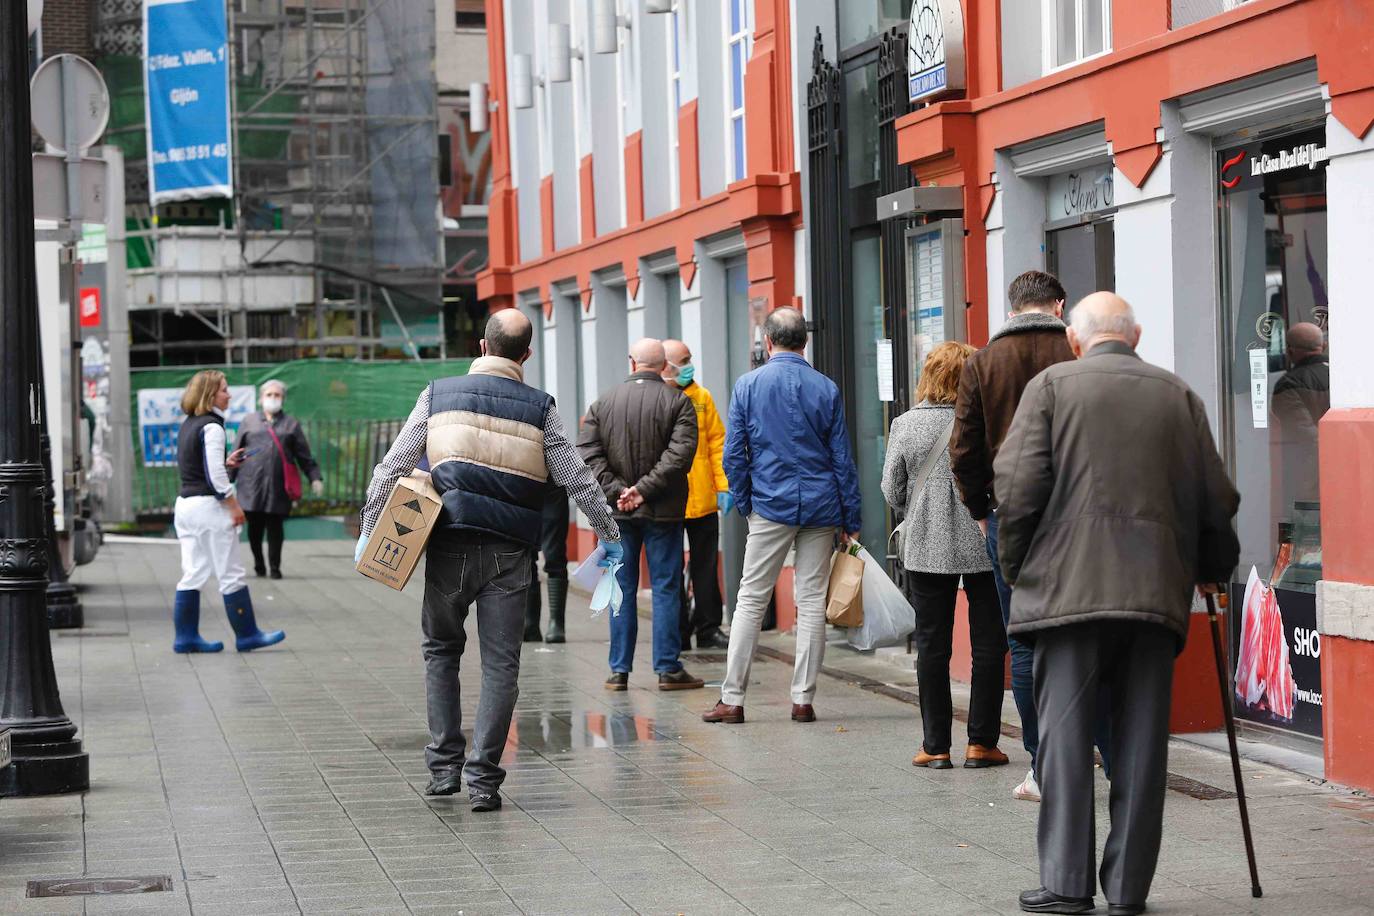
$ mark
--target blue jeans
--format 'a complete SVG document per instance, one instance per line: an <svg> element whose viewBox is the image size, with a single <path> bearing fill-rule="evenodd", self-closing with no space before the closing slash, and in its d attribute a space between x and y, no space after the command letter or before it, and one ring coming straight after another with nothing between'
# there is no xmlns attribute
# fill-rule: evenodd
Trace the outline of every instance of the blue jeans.
<svg viewBox="0 0 1374 916"><path fill-rule="evenodd" d="M610 617L611 639L609 661L612 672L629 673L632 669L638 630L637 601L640 573L639 557L642 547L647 553L653 595L652 634L654 671L660 674L675 673L683 668L678 656L681 648L680 615L683 569L683 523L618 520L625 559L618 575L618 581L623 593L619 614Z"/></svg>
<svg viewBox="0 0 1374 916"><path fill-rule="evenodd" d="M1012 694L1021 720L1023 746L1030 755L1034 766L1039 740L1037 716L1034 703L1033 676L1034 651L1032 647L1012 637L1007 637L1012 659ZM1011 589L1004 580L998 557L998 524L996 515L994 511L987 516L988 527L986 541L987 552L992 562L995 582L1001 606L1002 618L1005 624L1009 623L1011 604Z"/></svg>
<svg viewBox="0 0 1374 916"><path fill-rule="evenodd" d="M1021 720L1023 746L1030 755L1034 770L1037 760L1039 741L1038 715L1035 707L1033 673L1034 647L1009 636L1008 641L1012 659L1012 693ZM993 565L994 576L1001 605L1004 623L1009 624L1012 590L1004 580L998 558L998 523L995 511L989 514L986 548ZM1096 743L1103 761L1104 772L1110 777L1110 701L1105 684L1099 688L1098 714L1095 729Z"/></svg>

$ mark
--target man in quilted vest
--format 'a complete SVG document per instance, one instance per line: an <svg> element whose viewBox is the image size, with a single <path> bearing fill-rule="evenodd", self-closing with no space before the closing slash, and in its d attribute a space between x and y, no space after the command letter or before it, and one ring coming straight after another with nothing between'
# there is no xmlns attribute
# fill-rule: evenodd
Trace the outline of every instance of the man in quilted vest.
<svg viewBox="0 0 1374 916"><path fill-rule="evenodd" d="M568 440L552 397L523 383L522 365L531 355L532 324L516 309L494 312L486 327L481 358L474 361L467 375L438 379L422 392L400 435L374 472L362 514L359 553L372 531L397 479L412 472L424 457L444 507L427 547L422 625L430 742L425 754L432 776L426 794L447 795L458 792L465 772L473 811L489 811L501 807L499 789L506 772L499 766L516 699L526 594L531 585L532 555L540 543L545 496L549 480L567 489L588 517L612 562L620 557L619 531L592 473ZM471 751L466 756L460 705L459 664L466 641L464 625L471 604L475 603L482 662L482 680Z"/></svg>

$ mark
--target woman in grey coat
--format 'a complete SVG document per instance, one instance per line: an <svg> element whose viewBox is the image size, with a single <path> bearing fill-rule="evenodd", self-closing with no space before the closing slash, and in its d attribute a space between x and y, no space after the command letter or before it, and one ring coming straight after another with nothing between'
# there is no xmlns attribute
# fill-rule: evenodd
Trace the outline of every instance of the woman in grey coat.
<svg viewBox="0 0 1374 916"><path fill-rule="evenodd" d="M924 736L922 749L913 759L913 765L938 769L951 769L952 702L949 675L957 595L961 578L967 598L972 652L972 683L965 768L1005 765L1009 758L998 749L1007 640L991 565L980 529L958 497L949 463L948 444L955 417L955 402L962 368L974 350L964 343L948 342L935 346L925 362L916 393L917 405L892 422L881 484L886 500L904 520L904 546L900 560L908 572L909 594L916 612L917 677ZM920 480L923 467L933 451L935 455L924 481Z"/></svg>
<svg viewBox="0 0 1374 916"><path fill-rule="evenodd" d="M235 482L239 500L246 516L249 544L253 554L256 575L267 575L269 563L271 579L281 579L281 558L285 520L290 513L293 500L287 493L285 481L287 463L294 466L311 481L312 492L318 497L324 491L321 475L300 422L282 411L287 386L274 379L261 384L259 391L262 410L247 416L239 427L237 446L245 451L247 458L237 471ZM264 533L268 544L267 564L262 549Z"/></svg>

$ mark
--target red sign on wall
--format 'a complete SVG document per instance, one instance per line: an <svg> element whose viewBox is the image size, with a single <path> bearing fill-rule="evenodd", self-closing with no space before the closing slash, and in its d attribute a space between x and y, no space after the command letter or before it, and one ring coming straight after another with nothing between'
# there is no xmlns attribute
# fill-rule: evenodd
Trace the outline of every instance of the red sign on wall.
<svg viewBox="0 0 1374 916"><path fill-rule="evenodd" d="M101 317L100 294L99 288L88 287L80 289L79 298L79 326L84 327L96 327L100 325Z"/></svg>

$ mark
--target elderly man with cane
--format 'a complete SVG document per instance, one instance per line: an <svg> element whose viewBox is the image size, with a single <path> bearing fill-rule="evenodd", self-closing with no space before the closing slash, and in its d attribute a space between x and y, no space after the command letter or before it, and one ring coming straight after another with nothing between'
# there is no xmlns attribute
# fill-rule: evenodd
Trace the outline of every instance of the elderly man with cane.
<svg viewBox="0 0 1374 916"><path fill-rule="evenodd" d="M995 463L1002 570L1013 591L1009 632L1034 645L1034 697L1040 725L1039 769L1043 803L1038 829L1041 887L1020 895L1023 912L1084 914L1094 909L1095 857L1092 744L1099 686L1109 685L1113 773L1110 788L1111 825L1099 876L1112 915L1143 913L1158 857L1163 819L1171 683L1175 658L1187 636L1194 587L1207 592L1228 578L1240 551L1231 523L1240 502L1218 455L1202 402L1177 376L1142 361L1134 352L1141 333L1130 306L1115 294L1100 292L1086 297L1076 308L1066 337L1078 360L1053 366L1031 380Z"/></svg>

